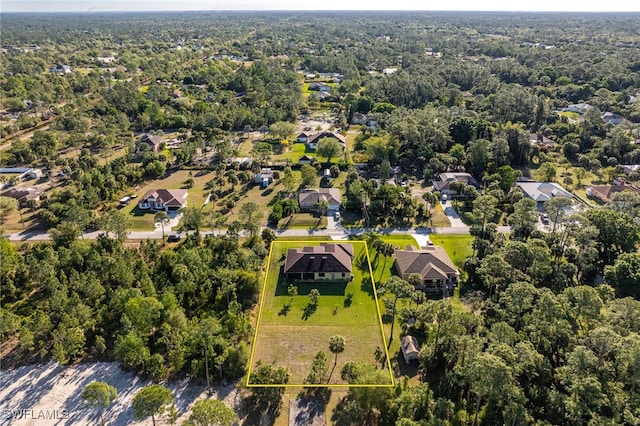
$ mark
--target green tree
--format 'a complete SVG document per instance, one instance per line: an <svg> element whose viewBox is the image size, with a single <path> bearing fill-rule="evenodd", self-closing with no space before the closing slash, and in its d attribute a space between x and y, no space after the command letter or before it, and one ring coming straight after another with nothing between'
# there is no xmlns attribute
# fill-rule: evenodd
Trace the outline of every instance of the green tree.
<svg viewBox="0 0 640 426"><path fill-rule="evenodd" d="M235 412L221 401L213 399L205 399L203 400L198 400L193 406L188 420L184 425L191 426L231 426L235 424L237 420L237 416Z"/></svg>
<svg viewBox="0 0 640 426"><path fill-rule="evenodd" d="M294 123L280 121L274 123L269 127L269 131L272 136L277 139L288 139L296 133L297 127Z"/></svg>
<svg viewBox="0 0 640 426"><path fill-rule="evenodd" d="M239 218L242 228L243 229L248 231L251 237L255 235L258 229L258 222L262 219L263 213L260 209L260 207L257 203L253 202L249 202L242 204L239 210Z"/></svg>
<svg viewBox="0 0 640 426"><path fill-rule="evenodd" d="M155 384L146 387L137 392L133 398L132 405L134 411L134 415L137 420L142 420L151 417L153 425L155 426L155 416L161 416L167 412L171 415L175 411L174 400L174 396L170 390L160 385Z"/></svg>
<svg viewBox="0 0 640 426"><path fill-rule="evenodd" d="M309 300L309 304L313 306L317 306L319 302L320 298L320 293L318 289L311 289L311 290L308 296Z"/></svg>
<svg viewBox="0 0 640 426"><path fill-rule="evenodd" d="M118 241L123 242L129 236L130 218L120 211L114 211L108 213L100 218L98 222L107 235L113 234Z"/></svg>
<svg viewBox="0 0 640 426"><path fill-rule="evenodd" d="M555 164L551 162L545 162L540 165L537 171L537 174L540 180L546 182L552 182L555 178L557 172Z"/></svg>
<svg viewBox="0 0 640 426"><path fill-rule="evenodd" d="M0 222L3 223L10 214L18 210L19 206L17 200L13 198L4 196L0 196Z"/></svg>
<svg viewBox="0 0 640 426"><path fill-rule="evenodd" d="M251 384L256 385L266 384L269 385L283 385L289 382L290 372L284 367L265 364L258 360L255 368L251 375ZM258 400L261 403L272 409L279 409L282 403L282 396L285 390L285 387L252 387L251 390L253 394Z"/></svg>
<svg viewBox="0 0 640 426"><path fill-rule="evenodd" d="M340 353L344 352L346 343L344 336L339 335L331 336L329 343L329 348L332 353L335 354L334 366L337 365L337 358Z"/></svg>
<svg viewBox="0 0 640 426"><path fill-rule="evenodd" d="M512 224L512 238L524 240L528 239L533 231L534 231L537 223L538 215L536 209L536 204L534 200L527 198L523 198L514 204L514 212L508 216L508 221L511 226Z"/></svg>
<svg viewBox="0 0 640 426"><path fill-rule="evenodd" d="M312 363L311 370L307 376L302 383L309 384L321 384L325 383L327 379L328 367L327 359L326 355L323 351L319 351L314 357L314 359Z"/></svg>
<svg viewBox="0 0 640 426"><path fill-rule="evenodd" d="M390 342L393 340L393 331L397 309L397 304L398 300L411 297L415 289L408 281L404 280L399 277L394 275L389 278L384 282L379 290L380 294L388 294L392 295L392 299L385 299L390 301L385 303L385 305L390 312L392 317L391 325Z"/></svg>
<svg viewBox="0 0 640 426"><path fill-rule="evenodd" d="M317 181L317 172L315 168L308 164L303 164L300 169L301 173L301 186L306 188L307 187L311 187L315 185Z"/></svg>
<svg viewBox="0 0 640 426"><path fill-rule="evenodd" d="M103 412L117 397L117 392L116 388L104 382L98 381L94 381L85 387L81 395L82 398L89 407L98 408L101 425L104 425Z"/></svg>
<svg viewBox="0 0 640 426"><path fill-rule="evenodd" d="M327 162L330 163L332 158L337 157L341 153L342 149L338 141L334 138L321 138L318 142L316 152L319 156L327 158Z"/></svg>
<svg viewBox="0 0 640 426"><path fill-rule="evenodd" d="M618 257L613 265L605 266L604 275L606 282L616 289L621 296L631 296L640 299L640 256L636 253L623 253Z"/></svg>
<svg viewBox="0 0 640 426"><path fill-rule="evenodd" d="M165 211L158 211L154 216L154 223L157 224L159 223L161 225L162 233L162 237L164 240L165 234L165 225L169 224L170 217L169 216Z"/></svg>
<svg viewBox="0 0 640 426"><path fill-rule="evenodd" d="M181 210L183 214L183 222L186 229L194 230L199 234L200 229L203 225L205 221L205 216L203 212L200 208L192 207L185 207Z"/></svg>

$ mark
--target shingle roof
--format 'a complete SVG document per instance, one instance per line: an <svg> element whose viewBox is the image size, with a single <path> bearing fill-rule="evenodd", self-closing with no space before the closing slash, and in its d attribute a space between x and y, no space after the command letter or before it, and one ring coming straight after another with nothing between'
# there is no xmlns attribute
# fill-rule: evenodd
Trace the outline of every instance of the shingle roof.
<svg viewBox="0 0 640 426"><path fill-rule="evenodd" d="M335 132L326 131L313 135L314 136L309 136L308 141L308 143L313 143L318 141L322 138L334 138L338 140L341 144L346 144L346 140L345 137L340 134Z"/></svg>
<svg viewBox="0 0 640 426"><path fill-rule="evenodd" d="M321 188L317 189L310 189L303 191L299 193L299 204L313 204L317 203L321 199L325 200L331 205L341 205L341 195L339 189L335 188Z"/></svg>
<svg viewBox="0 0 640 426"><path fill-rule="evenodd" d="M548 182L517 182L516 184L523 190L528 197L538 202L544 202L554 197L561 196L569 198L572 198L572 194L556 183Z"/></svg>
<svg viewBox="0 0 640 426"><path fill-rule="evenodd" d="M186 204L186 198L187 190L179 189L158 189L156 190L150 190L141 198L141 202L143 202L150 198L154 198L155 200L161 202L163 205L171 207L177 206L181 207Z"/></svg>
<svg viewBox="0 0 640 426"><path fill-rule="evenodd" d="M352 272L352 260L354 256L354 250L352 244L335 243L323 243L318 246L310 246L294 249L288 249L285 262L284 273L302 273L325 272Z"/></svg>
<svg viewBox="0 0 640 426"><path fill-rule="evenodd" d="M429 246L419 250L395 250L396 265L400 275L413 274L418 274L424 279L447 279L449 274L454 274L458 271L450 259L443 247L439 246Z"/></svg>

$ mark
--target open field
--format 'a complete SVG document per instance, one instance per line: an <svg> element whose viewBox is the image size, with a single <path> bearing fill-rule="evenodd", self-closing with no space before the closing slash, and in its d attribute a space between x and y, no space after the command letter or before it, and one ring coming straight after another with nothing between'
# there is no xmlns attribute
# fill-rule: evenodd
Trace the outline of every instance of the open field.
<svg viewBox="0 0 640 426"><path fill-rule="evenodd" d="M349 282L294 282L298 289L298 296L290 298L287 291L288 283L281 272L287 250L308 245L319 245L319 241L299 242L284 242L278 241L273 243L268 268L268 274L265 281L250 368L253 369L257 361L284 366L290 371L289 385L301 384L309 372L313 358L318 351L324 351L328 358L331 374L328 383L332 385L345 385L339 374L346 361L352 361L376 364L374 355L376 348L384 348L384 337L381 330L374 287L367 281L370 277L369 261L364 242L352 241L355 253L353 264L354 279ZM344 352L338 355L335 367L331 361L336 359L329 349L329 338L334 335L344 335L346 343ZM309 303L308 293L314 288L320 289L320 302L314 310ZM290 310L284 307L291 300ZM393 383L389 370L389 384Z"/></svg>

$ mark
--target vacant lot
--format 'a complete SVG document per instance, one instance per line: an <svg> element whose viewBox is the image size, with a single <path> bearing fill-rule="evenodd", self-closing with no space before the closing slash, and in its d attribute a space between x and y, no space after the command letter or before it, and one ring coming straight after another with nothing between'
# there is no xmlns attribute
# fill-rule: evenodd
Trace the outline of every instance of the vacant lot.
<svg viewBox="0 0 640 426"><path fill-rule="evenodd" d="M355 255L353 263L353 280L349 282L295 282L299 294L291 299L287 291L289 283L281 273L287 249L320 244L320 241L290 242L273 242L256 331L251 369L257 361L286 367L290 373L289 385L301 384L310 371L313 358L319 351L324 351L328 358L330 375L328 385L346 385L340 376L340 371L346 362L351 361L376 364L375 353L377 348L384 350L384 342L374 288L370 280L370 265L364 242L353 241ZM329 340L332 335L343 335L346 343L344 352L338 355L337 363L334 367L335 356L329 351ZM316 309L311 309L308 295L313 288L320 290L320 299ZM392 374L389 370L389 384L392 384ZM284 308L291 301L291 308Z"/></svg>

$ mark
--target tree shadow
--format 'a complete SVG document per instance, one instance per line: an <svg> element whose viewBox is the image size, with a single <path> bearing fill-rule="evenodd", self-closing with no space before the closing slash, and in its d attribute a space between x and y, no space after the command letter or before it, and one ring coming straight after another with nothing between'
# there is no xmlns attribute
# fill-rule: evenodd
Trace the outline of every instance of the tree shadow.
<svg viewBox="0 0 640 426"><path fill-rule="evenodd" d="M361 285L361 290L369 294L369 296L373 297L374 295L373 282L371 278L372 277L366 276L362 278Z"/></svg>
<svg viewBox="0 0 640 426"><path fill-rule="evenodd" d="M291 309L291 304L288 303L284 305L278 313L279 316L287 316Z"/></svg>
<svg viewBox="0 0 640 426"><path fill-rule="evenodd" d="M306 320L317 311L317 304L313 304L309 303L303 310L302 319Z"/></svg>
<svg viewBox="0 0 640 426"><path fill-rule="evenodd" d="M343 302L343 307L347 308L351 306L353 302L353 293L348 293L345 298Z"/></svg>
<svg viewBox="0 0 640 426"><path fill-rule="evenodd" d="M327 380L327 384L331 383L331 379L336 367L336 363L335 362L331 370Z"/></svg>

